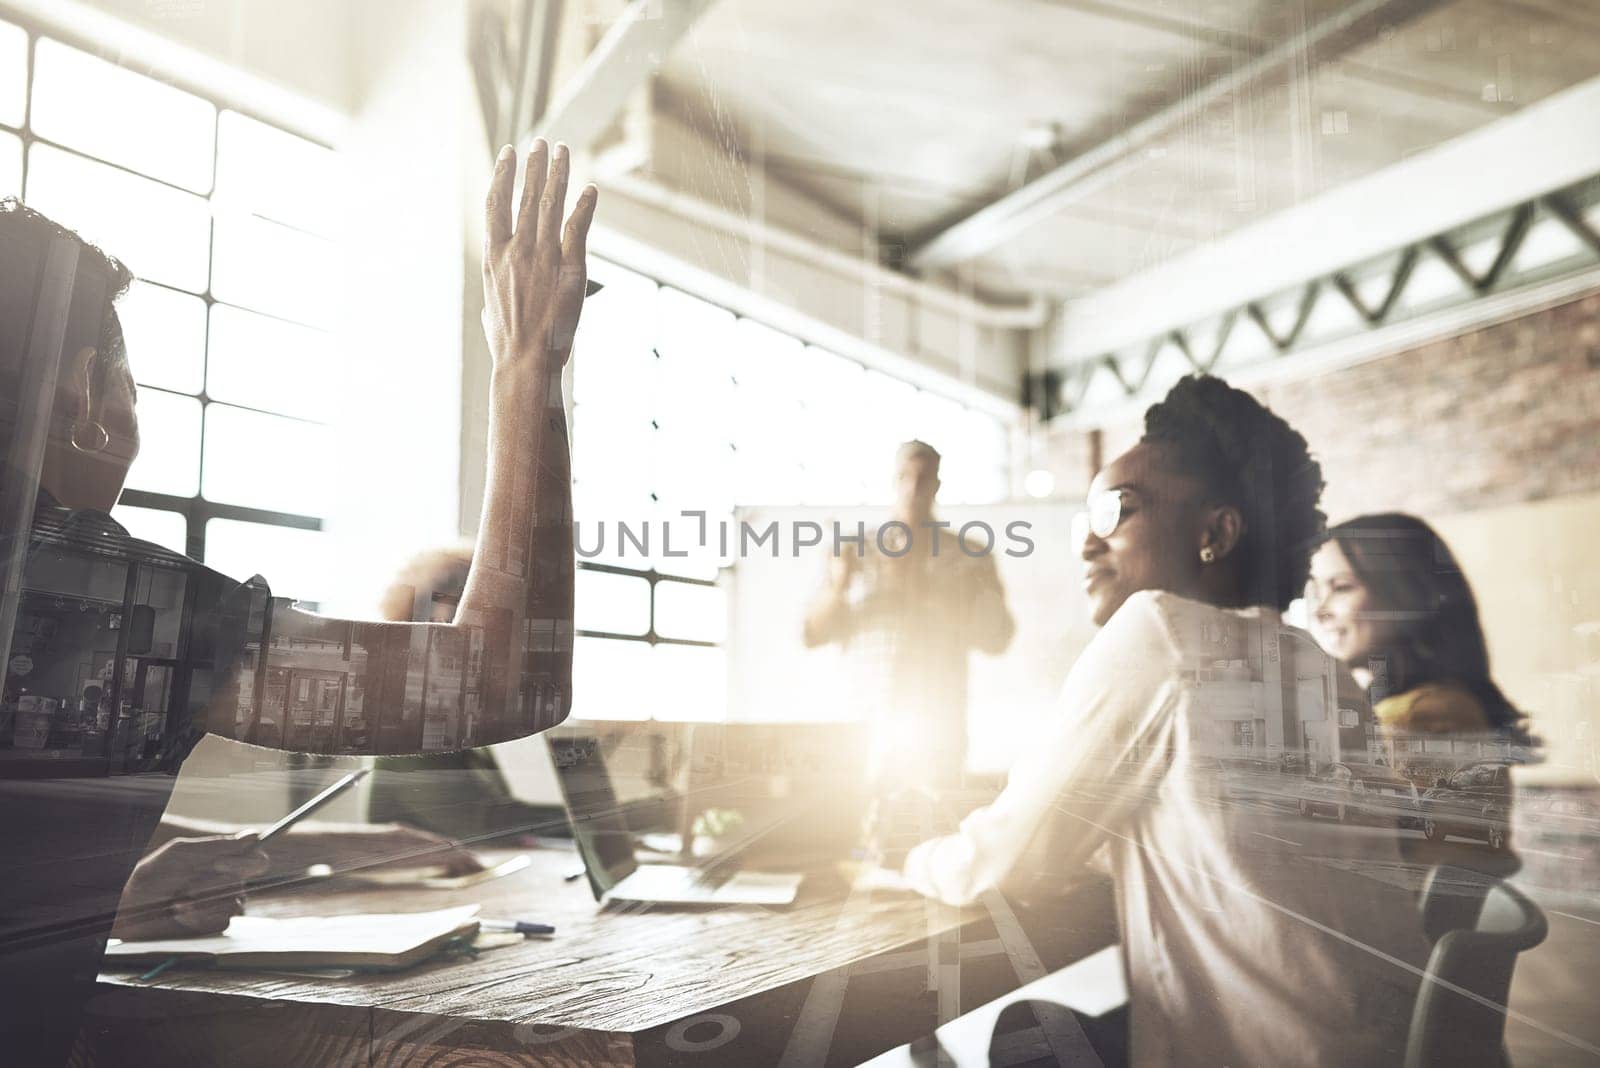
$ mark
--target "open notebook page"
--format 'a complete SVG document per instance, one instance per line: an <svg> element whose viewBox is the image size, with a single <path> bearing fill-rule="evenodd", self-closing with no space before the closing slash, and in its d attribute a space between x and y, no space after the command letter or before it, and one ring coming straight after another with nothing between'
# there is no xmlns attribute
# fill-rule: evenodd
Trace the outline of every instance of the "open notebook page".
<svg viewBox="0 0 1600 1068"><path fill-rule="evenodd" d="M196 938L140 941L110 941L104 958L108 966L177 960L209 963L228 968L293 967L337 967L404 968L426 957L454 938L471 936L477 930L477 904L421 913L291 917L236 916L223 934Z"/></svg>

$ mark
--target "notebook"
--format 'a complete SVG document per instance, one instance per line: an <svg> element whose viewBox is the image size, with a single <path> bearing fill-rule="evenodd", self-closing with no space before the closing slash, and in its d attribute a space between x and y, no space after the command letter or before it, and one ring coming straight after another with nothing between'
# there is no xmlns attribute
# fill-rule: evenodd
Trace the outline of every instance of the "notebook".
<svg viewBox="0 0 1600 1068"><path fill-rule="evenodd" d="M421 913L291 917L236 916L223 934L196 938L135 941L110 940L104 958L108 966L134 966L171 961L236 969L322 968L403 969L422 961L453 940L472 937L478 931L477 904Z"/></svg>

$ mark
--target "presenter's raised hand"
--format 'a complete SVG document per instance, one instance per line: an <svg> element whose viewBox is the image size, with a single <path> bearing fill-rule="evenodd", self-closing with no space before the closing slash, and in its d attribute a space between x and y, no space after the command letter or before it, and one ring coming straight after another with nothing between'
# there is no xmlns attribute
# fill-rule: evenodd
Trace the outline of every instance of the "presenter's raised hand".
<svg viewBox="0 0 1600 1068"><path fill-rule="evenodd" d="M593 185L585 186L563 227L563 217L570 167L570 153L564 144L556 143L553 153L541 138L535 141L526 159L524 190L513 215L513 197L516 156L510 145L503 148L496 163L487 200L483 276L485 300L484 323L497 377L504 371L529 366L538 371L560 370L570 354L585 294L586 275L585 254L587 236L599 194Z"/></svg>

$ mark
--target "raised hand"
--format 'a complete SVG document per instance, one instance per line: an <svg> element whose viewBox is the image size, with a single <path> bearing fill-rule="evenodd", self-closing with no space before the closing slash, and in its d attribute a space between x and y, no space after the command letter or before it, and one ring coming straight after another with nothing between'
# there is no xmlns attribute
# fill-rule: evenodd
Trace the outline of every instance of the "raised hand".
<svg viewBox="0 0 1600 1068"><path fill-rule="evenodd" d="M454 621L484 627L486 650L508 649L511 659L487 702L502 731L525 733L560 723L570 709L574 576L570 455L562 392L562 371L571 351L586 290L585 245L599 193L587 185L562 229L571 156L563 144L550 153L543 141L535 141L526 162L525 187L513 226L512 208L515 153L508 147L500 152L488 195L484 253L485 327L493 358L488 415L488 456L484 502L471 569Z"/></svg>
<svg viewBox="0 0 1600 1068"><path fill-rule="evenodd" d="M559 142L551 153L545 141L536 139L526 160L524 189L513 226L512 205L516 156L512 146L503 147L497 160L487 200L483 276L485 300L484 323L496 371L530 362L543 371L560 370L570 354L585 294L587 237L599 194L593 185L585 186L563 230L562 220L570 168L570 152Z"/></svg>

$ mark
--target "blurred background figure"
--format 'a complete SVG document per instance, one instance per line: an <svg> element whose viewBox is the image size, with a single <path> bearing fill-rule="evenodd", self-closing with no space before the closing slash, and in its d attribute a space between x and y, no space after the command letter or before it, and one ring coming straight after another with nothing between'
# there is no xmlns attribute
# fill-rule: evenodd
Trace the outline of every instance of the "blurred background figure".
<svg viewBox="0 0 1600 1068"><path fill-rule="evenodd" d="M1005 651L1016 629L992 558L993 538L987 547L961 539L935 517L941 454L922 440L901 444L895 458L893 511L890 520L855 543L840 541L830 557L826 581L804 619L804 641L809 647L838 642L846 648L854 681L852 700L871 727L871 774L894 785L923 785L938 789L957 784L966 766L968 657L973 649L992 655Z"/></svg>
<svg viewBox="0 0 1600 1068"><path fill-rule="evenodd" d="M415 622L448 621L453 617L472 564L472 548L471 543L461 542L453 545L424 550L405 563L379 598L379 617L388 622Z"/></svg>
<svg viewBox="0 0 1600 1068"><path fill-rule="evenodd" d="M1437 848L1420 850L1426 857L1504 873L1518 868L1509 840L1512 817L1511 767L1533 757L1524 714L1511 703L1491 676L1487 646L1470 584L1444 541L1424 520L1396 512L1360 516L1333 526L1312 560L1306 595L1311 631L1326 651L1343 661L1370 695L1385 758L1421 790L1422 827L1427 841ZM1442 848L1450 835L1482 841L1493 856Z"/></svg>

